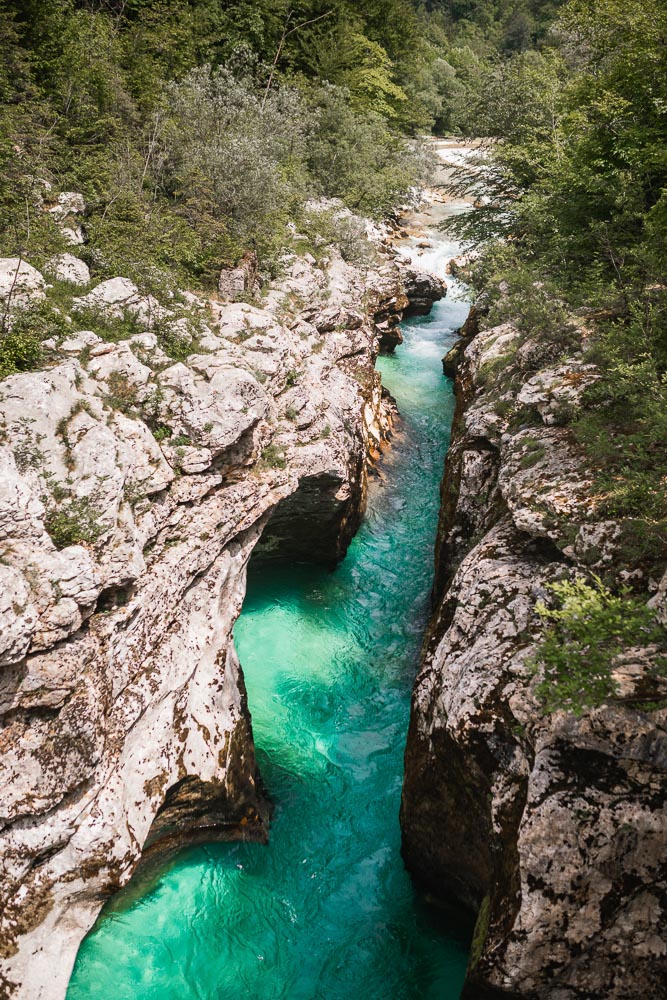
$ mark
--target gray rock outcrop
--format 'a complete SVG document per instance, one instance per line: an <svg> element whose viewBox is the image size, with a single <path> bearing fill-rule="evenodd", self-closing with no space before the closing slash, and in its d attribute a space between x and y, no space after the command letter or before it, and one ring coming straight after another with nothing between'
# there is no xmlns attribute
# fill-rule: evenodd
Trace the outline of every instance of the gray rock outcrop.
<svg viewBox="0 0 667 1000"><path fill-rule="evenodd" d="M51 275L58 280L79 286L84 286L88 285L91 279L89 268L84 261L70 253L64 253L58 255L50 260L45 269L49 275Z"/></svg>
<svg viewBox="0 0 667 1000"><path fill-rule="evenodd" d="M447 290L445 282L437 276L427 271L419 271L411 267L403 269L403 275L405 290L409 303L405 311L405 316L427 315L431 310L435 302L439 301L445 297Z"/></svg>
<svg viewBox="0 0 667 1000"><path fill-rule="evenodd" d="M174 361L164 331L177 336L180 319L168 308L148 300L124 277L104 281L76 302L68 337L48 341L49 368L13 375L0 383L0 847L0 995L31 1000L63 998L79 944L107 897L128 881L141 858L198 839L265 839L268 811L258 781L242 674L231 635L244 598L246 565L257 545L267 559L282 552L333 562L345 552L364 508L368 462L384 438L390 415L374 365L387 300L401 301L402 287L397 268L353 269L333 253L327 269L294 258L282 285L271 289L262 307L185 297L197 317L198 338L186 360ZM132 315L139 332L117 343L95 329L78 329L76 306L87 314ZM20 271L42 295L42 276L26 265ZM57 200L66 216L79 208Z"/></svg>
<svg viewBox="0 0 667 1000"><path fill-rule="evenodd" d="M0 312L4 315L25 307L44 298L46 283L43 276L38 270L21 258L0 258Z"/></svg>
<svg viewBox="0 0 667 1000"><path fill-rule="evenodd" d="M249 254L241 261L237 267L224 269L220 273L218 284L218 290L224 300L237 301L246 296L252 297L258 293L260 286L257 258L255 254Z"/></svg>
<svg viewBox="0 0 667 1000"><path fill-rule="evenodd" d="M545 628L535 609L550 582L614 568L641 586L657 612L664 615L666 553L657 549L629 556L622 523L596 514L592 472L566 423L597 376L595 368L576 357L564 363L561 345L528 338L509 324L480 332L474 313L462 342L446 361L457 373L457 414L445 475L437 555L436 608L413 698L402 808L405 863L432 894L461 901L478 913L464 997L475 1000L505 997L526 1000L570 1000L596 997L619 1000L663 995L667 974L665 849L667 845L667 738L666 681L657 674L655 649L630 649L615 670L620 696L578 716L561 710L546 715L539 698L533 658Z"/></svg>

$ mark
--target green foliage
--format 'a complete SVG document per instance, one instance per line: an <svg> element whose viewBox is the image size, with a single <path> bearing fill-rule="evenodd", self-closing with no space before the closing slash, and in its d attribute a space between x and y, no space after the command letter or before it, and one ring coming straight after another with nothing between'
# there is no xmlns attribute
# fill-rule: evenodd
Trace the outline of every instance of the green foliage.
<svg viewBox="0 0 667 1000"><path fill-rule="evenodd" d="M345 261L359 265L370 264L373 259L373 250L366 237L365 227L362 221L355 217L349 217L335 209L327 209L323 211L306 211L299 221L300 233L306 237L308 247L319 260L332 245L336 247Z"/></svg>
<svg viewBox="0 0 667 1000"><path fill-rule="evenodd" d="M165 121L160 137L162 165L166 189L179 200L197 225L203 217L223 217L231 233L243 246L267 239L303 200L306 186L304 163L307 116L297 91L288 87L270 93L266 102L248 81L236 80L228 70L205 66L192 71L182 82L167 87Z"/></svg>
<svg viewBox="0 0 667 1000"><path fill-rule="evenodd" d="M145 331L145 327L132 313L127 312L122 316L113 315L103 308L92 306L76 307L74 314L76 318L78 327L93 331L103 340L116 343L130 338Z"/></svg>
<svg viewBox="0 0 667 1000"><path fill-rule="evenodd" d="M494 141L483 144L478 158L457 172L455 190L488 195L480 209L456 220L458 233L483 250L475 266L475 279L491 299L490 324L509 320L542 345L552 345L552 359L581 350L581 331L587 332L585 358L599 367L599 380L584 393L579 410L563 414L594 472L595 513L602 518L631 519L655 540L664 539L667 520L667 290L663 281L667 266L667 51L663 43L667 28L667 7L659 0L603 0L593 5L581 0L570 0L562 9L550 51L524 52L484 69L483 97L472 109L468 120ZM579 329L567 317L580 313ZM642 548L639 539L626 550ZM653 555L659 559L664 540Z"/></svg>
<svg viewBox="0 0 667 1000"><path fill-rule="evenodd" d="M233 265L252 249L270 271L288 240L286 225L312 196L340 197L355 210L379 216L391 211L420 176L421 161L400 135L430 121L417 90L432 81L427 68L435 53L422 40L419 18L411 0L332 1L242 0L132 0L99 4L73 0L1 0L0 31L4 60L0 75L0 254L22 256L38 267L66 247L54 216L42 210L49 187L82 191L86 199L86 246L80 250L97 279L125 274L142 287L156 271L168 274L175 285L214 287L220 267Z"/></svg>
<svg viewBox="0 0 667 1000"><path fill-rule="evenodd" d="M555 598L557 606L551 609L543 602L536 604L537 613L548 626L535 658L536 665L542 668L544 676L537 690L547 712L563 709L579 715L586 709L597 706L618 694L612 671L615 658L629 647L643 647L658 643L665 646L665 631L659 627L651 610L625 587L615 596L596 576L591 583L581 578L556 583L547 587ZM663 670L667 661L662 657L657 663Z"/></svg>
<svg viewBox="0 0 667 1000"><path fill-rule="evenodd" d="M603 495L597 507L603 516L618 517L626 516L647 518L656 521L667 521L667 455L665 449L667 438L667 379L657 374L655 365L648 357L642 361L622 361L611 352L605 359L606 363L602 379L586 392L587 408L573 424L574 432L594 460L598 472L597 488Z"/></svg>
<svg viewBox="0 0 667 1000"><path fill-rule="evenodd" d="M387 214L405 197L411 185L424 178L429 166L423 152L392 132L386 119L379 113L370 109L359 112L350 103L347 91L329 85L318 88L310 97L314 115L314 125L308 145L308 165L321 194L341 198L352 210L377 217Z"/></svg>
<svg viewBox="0 0 667 1000"><path fill-rule="evenodd" d="M4 0L0 5L0 37L4 56L0 76L0 253L22 255L38 266L66 248L53 215L40 209L48 188L83 190L87 203L85 257L97 279L123 273L139 283L155 269L170 274L175 283L213 287L219 268L234 264L252 249L269 270L286 242L285 225L312 195L341 198L353 210L379 217L392 211L424 173L424 158L402 135L431 125L447 127L462 121L487 61L498 48L496 26L508 20L500 7L481 20L477 7L443 14L407 0L297 0L225 0L134 0L97 4L74 0ZM349 260L357 260L358 244L341 232L341 247ZM528 4L529 28L536 23L535 10Z"/></svg>
<svg viewBox="0 0 667 1000"><path fill-rule="evenodd" d="M158 442L170 439L172 436L172 430L169 426L159 423L153 427L152 431L153 435Z"/></svg>
<svg viewBox="0 0 667 1000"><path fill-rule="evenodd" d="M41 341L51 338L59 339L69 334L71 329L62 312L52 302L43 300L29 307L18 310L4 323L4 330L0 330L0 380L17 372L36 370L43 364L45 354Z"/></svg>
<svg viewBox="0 0 667 1000"><path fill-rule="evenodd" d="M83 544L94 545L106 530L99 520L99 514L90 497L65 499L57 508L50 511L45 520L45 526L57 549L62 549L74 544Z"/></svg>
<svg viewBox="0 0 667 1000"><path fill-rule="evenodd" d="M41 337L36 333L25 328L15 327L0 335L0 380L18 372L34 370L40 367L43 356L43 351L41 345Z"/></svg>
<svg viewBox="0 0 667 1000"><path fill-rule="evenodd" d="M556 341L565 347L567 339L567 330L571 321L564 301L558 297L559 290L557 284L537 280L534 271L523 263L510 246L497 247L492 260L492 284L489 290L489 300L490 308L487 321L487 326L494 326L509 322L525 335L539 338L543 342ZM482 263L478 262L476 267L484 266L489 267L489 258ZM480 280L479 269L474 273L476 281Z"/></svg>
<svg viewBox="0 0 667 1000"><path fill-rule="evenodd" d="M274 444L269 444L262 452L259 464L265 468L271 468L282 469L286 468L287 460L283 449Z"/></svg>

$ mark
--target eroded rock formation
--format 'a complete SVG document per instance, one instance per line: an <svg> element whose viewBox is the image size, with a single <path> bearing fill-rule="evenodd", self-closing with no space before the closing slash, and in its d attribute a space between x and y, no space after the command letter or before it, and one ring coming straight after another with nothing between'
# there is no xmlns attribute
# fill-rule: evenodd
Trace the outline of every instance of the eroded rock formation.
<svg viewBox="0 0 667 1000"><path fill-rule="evenodd" d="M406 268L403 273L406 293L409 303L405 311L405 316L418 315L429 315L434 303L445 297L447 291L445 282L435 275L429 272L416 270L412 268Z"/></svg>
<svg viewBox="0 0 667 1000"><path fill-rule="evenodd" d="M478 914L464 997L474 1000L496 997L560 1000L661 996L667 979L665 849L667 845L665 685L653 672L655 648L630 649L615 670L621 697L577 717L562 710L546 716L535 691L538 681L531 660L544 627L534 608L549 582L616 566L652 595L652 604L665 624L665 553L657 548L634 555L628 552L627 525L597 516L590 471L566 423L597 371L578 356L562 362L562 344L526 337L509 324L480 332L473 313L460 343L445 364L457 373L458 402L453 439L443 482L435 613L414 692L402 810L405 862L431 893L464 902Z"/></svg>
<svg viewBox="0 0 667 1000"><path fill-rule="evenodd" d="M262 547L333 562L343 555L364 508L368 455L378 449L391 415L374 368L380 327L392 315L398 318L404 298L401 277L393 263L353 269L332 251L326 266L293 257L279 286L270 289L261 305L199 300L187 293L188 317L152 299L122 276L103 282L74 300L70 336L45 342L49 362L42 371L15 374L0 383L0 624L0 886L2 893L0 995L33 1000L63 998L79 944L106 898L128 880L147 845L152 853L198 838L266 838L267 807L258 781L243 679L230 635L244 599L246 565L268 523ZM43 277L23 262L14 285L11 260L0 267L3 294L45 295ZM119 342L82 327L81 318L100 315L131 320L138 332ZM168 346L194 321L198 346L182 361L175 361ZM53 208L65 217L80 207L58 199Z"/></svg>

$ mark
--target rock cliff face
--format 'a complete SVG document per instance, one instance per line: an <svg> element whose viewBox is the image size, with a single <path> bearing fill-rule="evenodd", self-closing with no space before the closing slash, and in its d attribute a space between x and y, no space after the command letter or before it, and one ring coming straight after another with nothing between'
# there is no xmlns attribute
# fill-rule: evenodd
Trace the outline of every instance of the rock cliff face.
<svg viewBox="0 0 667 1000"><path fill-rule="evenodd" d="M647 551L629 567L623 524L596 516L590 472L565 423L597 372L577 355L564 364L561 345L524 337L509 324L479 332L474 312L464 330L466 335L446 361L446 370L457 369L458 408L443 486L434 617L414 691L402 809L405 861L418 878L441 898L460 900L478 913L464 996L475 1000L496 997L560 1000L662 996L667 976L665 851L667 836L665 769L667 764L665 685L650 674L655 649L631 649L615 669L622 696L578 717L561 710L546 716L536 694L537 679L530 662L544 627L534 608L550 581L625 566L629 578L639 582L665 624L665 553Z"/></svg>
<svg viewBox="0 0 667 1000"><path fill-rule="evenodd" d="M197 327L197 348L180 362L168 352L185 320L120 276L81 293L73 304L70 335L45 342L49 362L42 371L15 374L0 383L0 912L0 996L39 1000L63 998L79 944L108 896L128 881L142 855L169 850L187 839L266 838L267 806L258 779L243 681L231 635L244 598L246 565L253 551L297 555L334 562L343 555L364 508L368 458L380 445L392 412L373 367L384 325L398 320L405 298L399 272L391 262L371 269L352 268L333 252L326 267L294 257L280 286L270 289L261 306L184 296ZM43 277L23 262L16 284L11 260L0 266L5 296L13 288L13 308L49 291ZM120 340L83 328L79 316L131 317L136 334ZM63 264L86 280L74 257Z"/></svg>

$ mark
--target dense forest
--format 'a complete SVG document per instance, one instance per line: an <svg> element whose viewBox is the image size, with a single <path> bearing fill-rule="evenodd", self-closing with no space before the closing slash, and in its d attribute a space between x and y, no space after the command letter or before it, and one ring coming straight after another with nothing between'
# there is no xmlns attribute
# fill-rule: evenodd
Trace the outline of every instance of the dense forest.
<svg viewBox="0 0 667 1000"><path fill-rule="evenodd" d="M221 264L238 259L249 247L259 251L267 261L285 239L285 227L313 194L340 197L353 209L373 216L389 212L421 174L424 160L406 137L427 129L469 131L476 127L469 114L489 65L538 42L548 22L537 3L464 3L416 5L409 0L303 0L299 2L256 0L30 0L0 4L0 35L4 58L0 74L0 215L4 253L26 253L37 265L58 248L59 234L30 209L46 180L60 190L83 191L89 210L86 224L88 261L97 274L126 273L139 280L157 266L192 284L210 281Z"/></svg>
<svg viewBox="0 0 667 1000"><path fill-rule="evenodd" d="M589 356L605 372L573 430L596 461L605 511L637 520L632 544L651 547L664 542L667 330L665 285L667 218L667 12L661 0L571 0L566 4L533 0L360 0L0 0L0 226L3 255L20 257L37 266L68 246L52 214L37 210L52 190L84 193L86 242L79 250L96 278L124 274L145 287L211 287L219 270L254 250L266 272L275 269L297 221L301 235L322 229L354 254L354 235L329 216L309 214L310 198L337 197L358 214L381 217L392 211L428 173L428 158L418 136L427 132L483 137L479 158L456 179L460 188L479 193L480 209L462 221L463 234L478 250L473 281L491 299L493 320L511 316L527 329L539 330L564 352L585 323ZM0 369L4 374L36 363L39 339L56 318L44 308L3 330Z"/></svg>
<svg viewBox="0 0 667 1000"><path fill-rule="evenodd" d="M648 566L664 563L667 546L667 47L667 9L661 0L642 2L569 0L552 27L548 45L486 64L484 81L470 112L474 133L486 137L479 156L458 175L459 188L479 194L478 211L460 219L457 229L478 250L473 279L491 311L487 323L509 321L550 347L554 363L573 355L596 367L597 380L584 394L582 407L562 410L558 422L570 428L592 471L590 503L597 516L620 522L622 545L605 582L624 594L619 599L599 584L559 593L565 611L557 613L547 658L564 681L563 692L581 684L581 677L572 676L572 650L577 648L588 663L591 648L637 643L646 638L646 609L631 598L632 588L645 593ZM608 682L588 696L595 702L611 692ZM502 380L501 367L489 376ZM522 377L531 376L529 360Z"/></svg>

